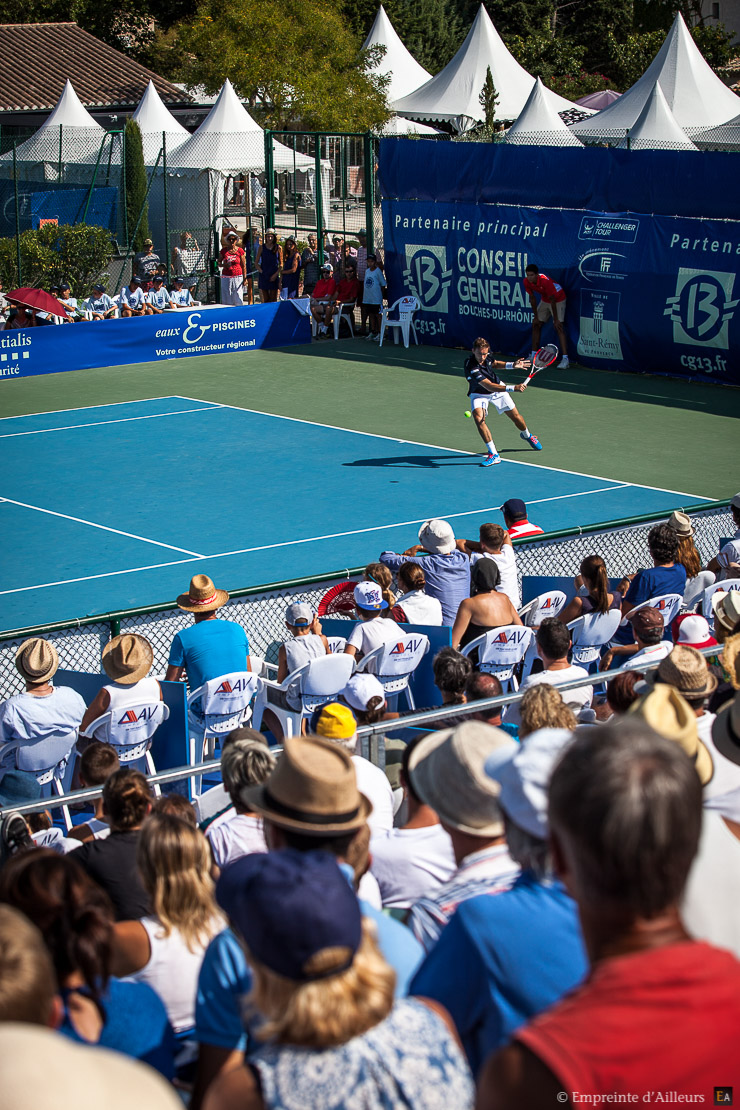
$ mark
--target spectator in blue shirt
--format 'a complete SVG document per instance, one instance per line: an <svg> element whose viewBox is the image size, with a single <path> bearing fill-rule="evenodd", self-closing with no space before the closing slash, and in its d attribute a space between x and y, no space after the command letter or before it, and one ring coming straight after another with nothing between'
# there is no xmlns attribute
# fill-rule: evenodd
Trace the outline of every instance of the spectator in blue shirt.
<svg viewBox="0 0 740 1110"><path fill-rule="evenodd" d="M105 287L102 283L98 283L93 286L93 290L92 294L85 303L85 308L90 314L90 318L95 321L109 319L115 317L117 309L115 304L105 291Z"/></svg>
<svg viewBox="0 0 740 1110"><path fill-rule="evenodd" d="M636 605L662 595L672 593L683 595L686 585L686 570L678 561L678 536L674 529L664 523L653 526L648 533L648 545L653 564L652 568L639 570L636 574L624 576L617 588L624 598L621 608L623 616L627 616ZM618 644L628 644L633 641L630 626L618 629L615 639ZM663 639L671 640L671 633L669 625L664 632Z"/></svg>
<svg viewBox="0 0 740 1110"><path fill-rule="evenodd" d="M554 1003L583 979L587 970L587 959L575 903L553 876L548 845L547 788L552 768L574 737L569 730L547 728L531 734L521 746L514 743L494 751L486 761L486 773L501 785L499 801L503 814L509 852L523 870L509 890L493 895L485 893L462 902L412 981L411 992L441 1003L451 1013L473 1072L477 1073L490 1052L502 1046L519 1027Z"/></svg>
<svg viewBox="0 0 740 1110"><path fill-rule="evenodd" d="M173 286L169 293L172 308L186 308L200 305L201 302L193 299L190 287L185 287L183 276L175 276Z"/></svg>
<svg viewBox="0 0 740 1110"><path fill-rule="evenodd" d="M250 670L248 640L244 629L233 621L217 619L217 611L228 602L228 593L215 587L211 579L205 575L195 575L191 581L189 592L178 597L176 604L180 609L194 614L195 625L178 633L172 642L166 675L167 681L181 681L186 673L191 692L210 680L232 672Z"/></svg>
<svg viewBox="0 0 740 1110"><path fill-rule="evenodd" d="M167 310L172 308L170 296L165 286L163 275L158 274L153 277L153 287L151 291L147 293L146 298L152 314L160 314Z"/></svg>
<svg viewBox="0 0 740 1110"><path fill-rule="evenodd" d="M424 522L419 531L419 544L412 547L400 555L393 552L382 552L379 560L396 573L404 562L416 563L423 568L426 580L425 593L441 602L444 625L452 627L460 604L470 594L470 563L468 555L458 550L453 530L447 521L435 519Z"/></svg>
<svg viewBox="0 0 740 1110"><path fill-rule="evenodd" d="M135 276L130 279L129 285L122 288L119 296L120 316L125 319L134 316L141 316L152 312L147 302L139 278Z"/></svg>

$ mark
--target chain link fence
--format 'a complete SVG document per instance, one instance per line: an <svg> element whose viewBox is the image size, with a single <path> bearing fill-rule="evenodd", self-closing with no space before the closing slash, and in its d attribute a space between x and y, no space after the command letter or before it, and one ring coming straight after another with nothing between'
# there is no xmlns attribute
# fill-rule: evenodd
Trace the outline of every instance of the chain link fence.
<svg viewBox="0 0 740 1110"><path fill-rule="evenodd" d="M623 526L584 530L581 534L557 536L530 541L517 541L516 548L519 578L534 575L542 576L575 575L583 558L595 552L602 555L612 576L634 572L649 564L647 534L656 519ZM99 674L102 648L112 636L125 631L137 632L149 638L154 650L154 673L162 675L166 669L171 642L175 634L192 623L191 616L174 607L161 607L154 611L116 614L74 627L35 629L34 634L45 635L56 646L62 668ZM235 591L222 611L223 616L242 625L247 632L252 653L276 664L278 648L285 638L285 608L294 601L308 603L315 611L325 592L340 582L361 577L362 567L309 582L287 583L263 590ZM692 512L696 544L705 565L717 552L720 540L734 534L734 523L728 508L724 505ZM15 653L27 633L0 636L0 687L3 698L22 691L24 685L14 666Z"/></svg>

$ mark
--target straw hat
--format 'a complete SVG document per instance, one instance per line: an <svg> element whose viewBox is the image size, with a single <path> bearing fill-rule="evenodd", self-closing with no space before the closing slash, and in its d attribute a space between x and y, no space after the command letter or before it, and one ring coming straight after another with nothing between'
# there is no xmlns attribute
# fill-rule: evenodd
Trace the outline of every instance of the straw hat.
<svg viewBox="0 0 740 1110"><path fill-rule="evenodd" d="M372 810L371 802L358 790L355 770L351 755L336 743L319 737L285 737L283 750L273 771L266 782L242 792L242 799L248 808L279 827L306 834L327 835L346 833L360 829L366 822Z"/></svg>
<svg viewBox="0 0 740 1110"><path fill-rule="evenodd" d="M435 733L419 741L410 758L408 768L414 789L424 802L436 811L444 825L475 836L493 838L504 834L503 816L499 803L500 785L486 774L485 763L495 750L512 742L510 734L481 722L471 721Z"/></svg>
<svg viewBox="0 0 740 1110"><path fill-rule="evenodd" d="M733 628L740 618L740 591L723 591L717 590L712 597L712 607L715 620L726 633L732 632Z"/></svg>
<svg viewBox="0 0 740 1110"><path fill-rule="evenodd" d="M658 684L646 695L629 707L628 714L639 717L656 732L665 737L678 743L695 763L696 770L703 785L707 785L713 776L713 762L708 750L698 738L697 719L692 709L674 686L662 684Z"/></svg>
<svg viewBox="0 0 740 1110"><path fill-rule="evenodd" d="M134 684L147 675L152 667L153 659L153 648L146 638L138 634L126 633L114 637L104 648L102 654L102 664L106 673L113 681L123 685Z"/></svg>
<svg viewBox="0 0 740 1110"><path fill-rule="evenodd" d="M58 669L59 663L58 654L53 644L40 637L33 637L23 642L17 650L15 660L16 669L26 681L32 684L40 684L48 681Z"/></svg>
<svg viewBox="0 0 740 1110"><path fill-rule="evenodd" d="M210 577L200 574L194 576L191 580L189 592L178 596L176 603L178 607L188 612L206 612L215 610L225 605L229 598L228 592L216 589Z"/></svg>
<svg viewBox="0 0 740 1110"><path fill-rule="evenodd" d="M740 690L740 633L725 640L723 650L720 659L724 669L727 674L731 684L735 690Z"/></svg>
<svg viewBox="0 0 740 1110"><path fill-rule="evenodd" d="M670 654L661 661L656 671L649 673L645 681L636 684L635 690L640 693L647 692L657 684L665 684L676 688L683 697L690 699L708 697L717 687L718 681L715 675L709 671L705 660L699 651L687 645L676 644Z"/></svg>
<svg viewBox="0 0 740 1110"><path fill-rule="evenodd" d="M712 740L718 752L734 763L740 765L740 694L736 693L733 699L720 708L712 725Z"/></svg>
<svg viewBox="0 0 740 1110"><path fill-rule="evenodd" d="M679 537L684 538L692 537L694 533L690 518L687 514L680 511L674 511L671 515L668 521L668 525Z"/></svg>

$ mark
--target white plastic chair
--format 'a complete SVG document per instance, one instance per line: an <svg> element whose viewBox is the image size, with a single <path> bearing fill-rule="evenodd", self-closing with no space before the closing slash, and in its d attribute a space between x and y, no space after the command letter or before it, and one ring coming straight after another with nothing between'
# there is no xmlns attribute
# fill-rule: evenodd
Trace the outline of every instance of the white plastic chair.
<svg viewBox="0 0 740 1110"><path fill-rule="evenodd" d="M409 340L410 332L413 332L414 342L418 345L418 337L413 319L415 312L419 310L419 303L415 297L408 295L400 298L392 305L381 310L381 319L379 347L383 345L385 331L387 327L393 330L394 343L397 342L396 331L400 329L405 348L409 348ZM398 308L398 319L391 319L389 314Z"/></svg>
<svg viewBox="0 0 740 1110"><path fill-rule="evenodd" d="M347 642L346 637L338 636L328 636L327 640L329 647L329 652L332 654L339 654L343 653Z"/></svg>
<svg viewBox="0 0 740 1110"><path fill-rule="evenodd" d="M698 606L703 600L706 589L713 585L716 579L714 573L709 571L700 571L693 579L689 579L684 590L682 608L686 610L696 610Z"/></svg>
<svg viewBox="0 0 740 1110"><path fill-rule="evenodd" d="M460 650L463 655L470 655L477 647L479 654L478 670L496 676L504 687L508 686L508 692L516 692L519 688L514 669L523 659L529 647L534 641L534 633L532 629L521 625L506 625L491 630L476 638Z"/></svg>
<svg viewBox="0 0 740 1110"><path fill-rule="evenodd" d="M153 738L160 725L169 718L169 707L161 700L137 703L114 710L110 709L93 721L81 735L107 743L114 747L122 765L134 763L143 764L146 773L150 775L157 774L151 751ZM155 793L160 794L159 786L154 787Z"/></svg>
<svg viewBox="0 0 740 1110"><path fill-rule="evenodd" d="M712 600L715 593L723 591L726 592L740 590L740 577L717 582L705 589L702 604L702 611L705 618L708 622L712 632L714 628L714 614L712 604Z"/></svg>
<svg viewBox="0 0 740 1110"><path fill-rule="evenodd" d="M531 600L518 611L519 616L527 627L534 628L539 627L543 620L550 617L557 617L566 604L566 594L559 590L552 590L541 594Z"/></svg>
<svg viewBox="0 0 740 1110"><path fill-rule="evenodd" d="M13 740L0 745L0 763L7 754L15 753L15 765L18 770L32 774L44 791L45 796L62 795L70 789L72 771L74 763L72 755L78 736L77 729L66 733L50 736L34 741L25 741ZM70 829L72 825L69 809L66 805L61 807L66 830ZM23 806L17 807L22 811Z"/></svg>
<svg viewBox="0 0 740 1110"><path fill-rule="evenodd" d="M396 701L399 694L405 693L407 703L411 711L415 709L413 694L409 684L411 676L429 649L429 637L415 633L404 633L399 629L396 639L369 652L363 658L357 668L358 673L374 673L383 687L387 701L389 696Z"/></svg>
<svg viewBox="0 0 740 1110"><path fill-rule="evenodd" d="M663 617L666 630L680 610L683 602L683 595L676 593L668 593L663 595L659 595L636 605L630 610L629 614L620 621L620 626L624 628L629 622L629 618L640 609L650 607L655 608L660 611Z"/></svg>
<svg viewBox="0 0 740 1110"><path fill-rule="evenodd" d="M309 717L317 708L335 699L346 684L354 668L354 656L342 653L314 658L287 676L281 684L261 678L254 708L254 728L260 728L265 710L269 710L278 718L285 736L300 735L302 717ZM301 707L297 709L275 705L268 700L268 692L270 688L284 693L297 681Z"/></svg>
<svg viewBox="0 0 740 1110"><path fill-rule="evenodd" d="M571 630L572 642L572 663L587 667L596 662L600 656L601 648L612 640L621 622L621 614L619 608L602 613L588 613L569 623L567 627Z"/></svg>
<svg viewBox="0 0 740 1110"><path fill-rule="evenodd" d="M339 338L339 332L342 319L346 320L349 325L351 335L354 339L354 332L353 323L354 319L355 301L335 305L337 310L333 318L333 328L335 341Z"/></svg>
<svg viewBox="0 0 740 1110"><path fill-rule="evenodd" d="M256 674L246 671L236 671L214 678L191 692L187 699L189 736L189 759L191 765L213 756L217 739L246 723L252 716L251 703L261 680ZM200 791L201 779L199 775L196 790Z"/></svg>

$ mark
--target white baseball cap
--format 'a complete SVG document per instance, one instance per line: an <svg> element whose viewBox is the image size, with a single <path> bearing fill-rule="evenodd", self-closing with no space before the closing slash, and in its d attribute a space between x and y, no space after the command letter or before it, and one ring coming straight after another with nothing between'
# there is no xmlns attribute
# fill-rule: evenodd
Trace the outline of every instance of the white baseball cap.
<svg viewBox="0 0 740 1110"><path fill-rule="evenodd" d="M493 752L486 761L485 770L487 775L501 784L500 803L503 810L516 825L541 840L548 840L547 808L549 783L553 770L565 747L572 742L574 735L570 730L558 728L543 728L532 733L520 744L512 744Z"/></svg>
<svg viewBox="0 0 740 1110"><path fill-rule="evenodd" d="M371 698L379 697L385 703L385 695L383 687L378 678L372 674L359 673L352 676L340 694L341 698L353 709L364 712Z"/></svg>
<svg viewBox="0 0 740 1110"><path fill-rule="evenodd" d="M354 588L354 599L357 606L364 609L379 611L388 607L387 601L383 598L381 589L378 585L372 582L361 582Z"/></svg>

